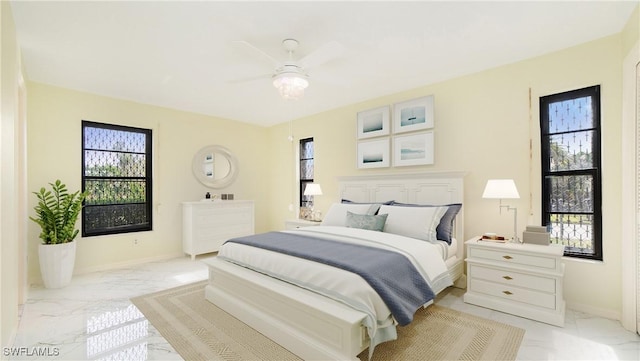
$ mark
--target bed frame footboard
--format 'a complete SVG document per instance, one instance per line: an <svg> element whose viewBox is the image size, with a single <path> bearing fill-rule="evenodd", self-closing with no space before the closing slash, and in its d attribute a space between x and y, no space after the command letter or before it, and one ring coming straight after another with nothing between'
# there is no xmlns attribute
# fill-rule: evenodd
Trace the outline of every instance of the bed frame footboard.
<svg viewBox="0 0 640 361"><path fill-rule="evenodd" d="M357 355L370 345L366 329L361 324L365 314L321 296L273 279L269 277L215 258L204 262L209 266L209 283L204 290L206 299L303 359L308 360L357 360Z"/></svg>

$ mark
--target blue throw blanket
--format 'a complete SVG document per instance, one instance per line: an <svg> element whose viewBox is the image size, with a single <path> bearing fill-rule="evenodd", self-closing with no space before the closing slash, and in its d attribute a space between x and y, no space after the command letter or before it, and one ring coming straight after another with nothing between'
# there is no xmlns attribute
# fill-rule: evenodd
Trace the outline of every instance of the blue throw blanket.
<svg viewBox="0 0 640 361"><path fill-rule="evenodd" d="M270 232L261 234L231 239L227 241L265 249L325 264L358 274L378 293L387 306L398 323L403 326L411 322L417 309L435 297L433 291L413 265L404 255L395 252L377 248L340 242L314 237L283 232Z"/></svg>

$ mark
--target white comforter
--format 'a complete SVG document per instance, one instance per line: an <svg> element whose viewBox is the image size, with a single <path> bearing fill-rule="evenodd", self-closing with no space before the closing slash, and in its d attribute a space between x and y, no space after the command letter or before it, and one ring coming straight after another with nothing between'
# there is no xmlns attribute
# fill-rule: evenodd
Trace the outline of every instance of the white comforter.
<svg viewBox="0 0 640 361"><path fill-rule="evenodd" d="M235 243L225 243L217 255L220 258L311 290L346 304L369 315L366 323L371 341L371 352L376 344L396 338L395 323L389 309L366 281L356 274L323 264L299 258ZM436 294L453 284L437 245L424 241L392 234L352 228L328 226L316 226L303 228L289 232L372 246L392 250L406 255Z"/></svg>

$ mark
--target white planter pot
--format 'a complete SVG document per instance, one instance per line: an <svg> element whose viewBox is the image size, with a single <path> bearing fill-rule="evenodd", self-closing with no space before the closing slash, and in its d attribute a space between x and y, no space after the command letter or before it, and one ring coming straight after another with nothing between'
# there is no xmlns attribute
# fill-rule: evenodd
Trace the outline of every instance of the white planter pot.
<svg viewBox="0 0 640 361"><path fill-rule="evenodd" d="M46 288L61 288L70 284L74 267L76 251L76 241L59 244L39 244L39 260L42 279Z"/></svg>

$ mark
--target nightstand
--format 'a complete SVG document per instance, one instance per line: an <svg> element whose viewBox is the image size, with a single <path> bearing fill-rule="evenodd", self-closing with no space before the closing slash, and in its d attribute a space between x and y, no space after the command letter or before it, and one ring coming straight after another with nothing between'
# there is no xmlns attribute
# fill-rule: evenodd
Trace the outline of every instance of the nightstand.
<svg viewBox="0 0 640 361"><path fill-rule="evenodd" d="M302 219L291 219L285 221L285 229L290 230L299 228L304 227L312 226L316 226L320 225L321 221L313 221Z"/></svg>
<svg viewBox="0 0 640 361"><path fill-rule="evenodd" d="M565 312L565 303L563 295L563 287L564 265L561 260L565 246L557 245L544 245L505 243L498 243L487 241L481 241L479 236L465 242L467 249L467 273L468 287L464 297L464 302L562 327L564 326Z"/></svg>

